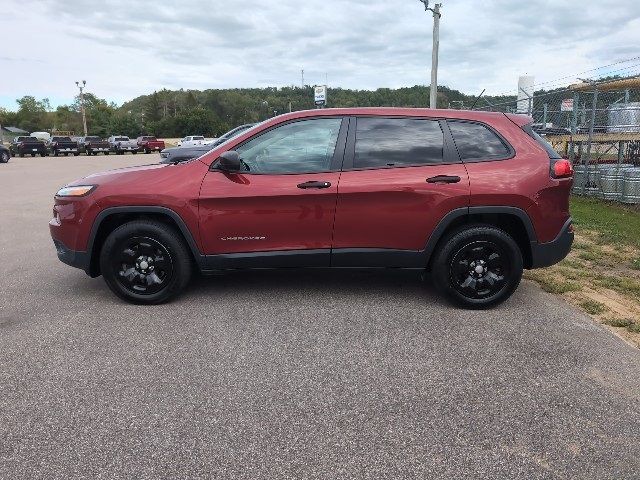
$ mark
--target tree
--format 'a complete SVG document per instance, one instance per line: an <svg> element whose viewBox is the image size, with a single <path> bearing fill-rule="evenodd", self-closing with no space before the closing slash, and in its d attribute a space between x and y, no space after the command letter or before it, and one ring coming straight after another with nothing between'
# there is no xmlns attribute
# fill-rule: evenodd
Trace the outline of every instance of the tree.
<svg viewBox="0 0 640 480"><path fill-rule="evenodd" d="M138 136L142 133L142 127L140 123L136 121L135 117L129 113L121 113L113 116L109 123L109 133L112 135L125 135L134 138Z"/></svg>
<svg viewBox="0 0 640 480"><path fill-rule="evenodd" d="M49 110L51 109L49 101L46 97L39 101L32 96L24 96L16 101L19 107L15 119L18 127L31 132L31 131L44 130L50 127L50 122L47 115Z"/></svg>

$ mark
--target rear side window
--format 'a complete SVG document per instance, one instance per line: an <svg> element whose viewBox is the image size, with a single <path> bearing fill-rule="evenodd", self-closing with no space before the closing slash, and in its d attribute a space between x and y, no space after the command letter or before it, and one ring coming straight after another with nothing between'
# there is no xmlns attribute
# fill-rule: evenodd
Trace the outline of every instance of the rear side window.
<svg viewBox="0 0 640 480"><path fill-rule="evenodd" d="M455 142L457 149L462 160L490 160L503 159L511 156L511 152L508 146L490 129L486 126L481 124L461 121L447 121Z"/></svg>
<svg viewBox="0 0 640 480"><path fill-rule="evenodd" d="M357 118L354 168L380 168L397 166L441 163L443 159L443 134L438 121L430 120L406 118Z"/></svg>
<svg viewBox="0 0 640 480"><path fill-rule="evenodd" d="M562 158L561 156L543 136L534 131L531 124L529 124L525 126L524 125L523 130L539 144L547 153L550 159L558 159Z"/></svg>

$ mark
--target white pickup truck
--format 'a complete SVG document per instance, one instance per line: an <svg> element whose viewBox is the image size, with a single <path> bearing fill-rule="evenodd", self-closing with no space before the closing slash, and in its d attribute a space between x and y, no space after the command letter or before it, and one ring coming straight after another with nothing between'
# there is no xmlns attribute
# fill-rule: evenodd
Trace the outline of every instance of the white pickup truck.
<svg viewBox="0 0 640 480"><path fill-rule="evenodd" d="M187 136L178 141L177 144L178 147L189 147L201 145L206 145L211 143L216 139L207 139L203 136L193 135L195 136Z"/></svg>
<svg viewBox="0 0 640 480"><path fill-rule="evenodd" d="M111 151L115 152L117 154L123 154L126 152L130 152L133 154L137 154L139 150L139 147L136 140L131 140L128 136L112 136L108 138L109 147Z"/></svg>

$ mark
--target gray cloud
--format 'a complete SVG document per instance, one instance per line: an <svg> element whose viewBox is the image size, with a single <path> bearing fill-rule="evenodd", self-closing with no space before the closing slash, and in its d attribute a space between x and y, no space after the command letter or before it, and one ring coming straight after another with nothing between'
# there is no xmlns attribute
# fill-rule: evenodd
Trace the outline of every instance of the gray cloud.
<svg viewBox="0 0 640 480"><path fill-rule="evenodd" d="M7 0L12 7L30 10L28 18L10 14L0 19L3 30L21 46L21 51L37 51L44 40L52 51L69 53L47 65L47 77L32 74L43 67L27 57L19 62L0 56L0 66L12 64L20 79L11 80L2 93L15 96L31 93L58 98L73 95L72 81L79 75L88 76L90 89L101 96L119 101L159 88L217 88L299 84L300 68L305 68L307 84L322 83L327 74L330 85L352 88L398 87L429 83L431 17L416 0L325 0L321 2L303 2L291 0L245 2L230 0L143 1L105 0L98 4L88 0L63 0L29 1ZM640 31L640 3L618 0L587 6L578 0L514 2L510 0L444 0L441 34L440 83L471 93L486 87L491 94L512 91L520 73L534 74L540 83L636 55ZM51 17L66 25L61 30Z"/></svg>

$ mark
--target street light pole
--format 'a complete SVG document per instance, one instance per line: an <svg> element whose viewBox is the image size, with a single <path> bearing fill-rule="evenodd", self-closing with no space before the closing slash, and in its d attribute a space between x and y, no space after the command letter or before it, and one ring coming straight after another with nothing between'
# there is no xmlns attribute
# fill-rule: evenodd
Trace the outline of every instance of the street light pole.
<svg viewBox="0 0 640 480"><path fill-rule="evenodd" d="M439 25L441 16L440 9L442 5L441 3L434 4L434 8L429 8L429 0L418 0L425 5L425 11L431 11L433 14L433 33L432 56L431 76L430 97L430 108L437 108L437 76L438 64L439 42Z"/></svg>
<svg viewBox="0 0 640 480"><path fill-rule="evenodd" d="M84 95L83 91L85 86L86 86L86 81L82 79L82 83L81 83L77 81L75 82L78 87L80 91L81 106L81 110L83 123L84 134L85 138L88 135L87 130L87 126L85 109L84 104Z"/></svg>

